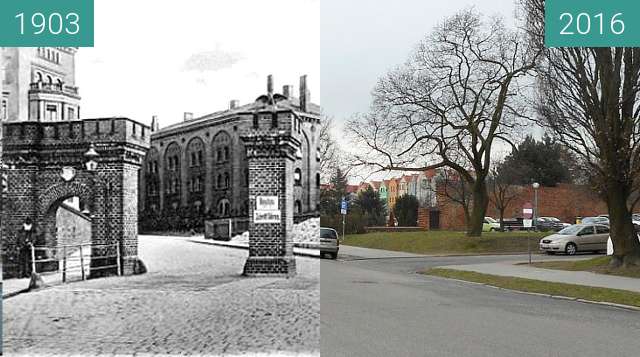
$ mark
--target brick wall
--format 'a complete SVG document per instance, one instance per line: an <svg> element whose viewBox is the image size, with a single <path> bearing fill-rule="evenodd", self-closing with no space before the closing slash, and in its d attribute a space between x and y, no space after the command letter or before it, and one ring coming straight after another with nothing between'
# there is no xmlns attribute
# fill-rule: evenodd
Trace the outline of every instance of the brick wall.
<svg viewBox="0 0 640 357"><path fill-rule="evenodd" d="M539 187L538 192L538 216L554 216L565 222L575 223L577 217L594 216L607 213L606 203L587 187L575 185L560 184L555 187ZM457 204L446 197L439 190L438 199L438 207L440 211L440 225L442 229L462 230L466 228L463 209L461 205ZM504 218L522 217L522 208L526 202L534 203L534 194L532 186L521 186L519 193L510 203L504 213ZM499 212L491 201L487 210L487 215L499 220Z"/></svg>

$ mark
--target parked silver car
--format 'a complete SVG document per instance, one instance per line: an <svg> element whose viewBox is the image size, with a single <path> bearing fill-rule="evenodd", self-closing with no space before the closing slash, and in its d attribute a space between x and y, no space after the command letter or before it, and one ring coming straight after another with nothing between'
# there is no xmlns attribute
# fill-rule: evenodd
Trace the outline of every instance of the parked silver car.
<svg viewBox="0 0 640 357"><path fill-rule="evenodd" d="M338 254L339 248L338 233L334 229L330 228L326 228L320 227L320 253L321 257L327 255L329 255L332 259L336 259Z"/></svg>
<svg viewBox="0 0 640 357"><path fill-rule="evenodd" d="M559 252L563 252L569 255L573 255L580 251L588 251L597 252L606 251L607 247L607 241L609 233L609 227L602 224L576 224L563 229L556 233L540 239L540 250L550 254L554 254Z"/></svg>

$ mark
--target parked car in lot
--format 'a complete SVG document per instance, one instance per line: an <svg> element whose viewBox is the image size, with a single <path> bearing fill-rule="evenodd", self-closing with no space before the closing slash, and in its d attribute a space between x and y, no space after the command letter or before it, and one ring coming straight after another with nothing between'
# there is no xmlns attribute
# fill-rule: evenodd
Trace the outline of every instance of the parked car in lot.
<svg viewBox="0 0 640 357"><path fill-rule="evenodd" d="M561 222L558 218L554 217L538 217L535 221L534 225L535 225L536 230L543 231L559 231L571 225L570 224Z"/></svg>
<svg viewBox="0 0 640 357"><path fill-rule="evenodd" d="M500 231L501 229L500 224L498 221L491 217L486 217L484 218L483 227L483 232L487 232Z"/></svg>
<svg viewBox="0 0 640 357"><path fill-rule="evenodd" d="M548 254L565 253L569 255L573 255L581 251L586 251L597 252L606 251L607 247L607 241L609 234L609 226L602 224L586 224L582 223L567 227L556 233L543 238L539 241L540 249Z"/></svg>
<svg viewBox="0 0 640 357"><path fill-rule="evenodd" d="M330 255L331 259L336 259L338 254L339 248L338 233L334 229L330 228L326 228L320 227L320 256L322 257L326 255Z"/></svg>
<svg viewBox="0 0 640 357"><path fill-rule="evenodd" d="M613 243L611 237L609 236L607 240L607 255L613 255L614 251ZM640 242L640 222L637 221L635 216L633 219L634 228Z"/></svg>
<svg viewBox="0 0 640 357"><path fill-rule="evenodd" d="M601 224L609 226L609 218L604 216L599 216L595 217L583 217L580 223L583 224Z"/></svg>

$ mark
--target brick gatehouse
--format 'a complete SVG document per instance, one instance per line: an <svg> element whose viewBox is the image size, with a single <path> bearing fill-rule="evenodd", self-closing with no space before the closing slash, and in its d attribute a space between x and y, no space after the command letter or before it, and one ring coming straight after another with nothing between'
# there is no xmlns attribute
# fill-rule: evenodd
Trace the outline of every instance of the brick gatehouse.
<svg viewBox="0 0 640 357"><path fill-rule="evenodd" d="M120 265L124 274L132 274L137 265L138 172L149 145L150 128L126 118L109 118L51 122L37 122L33 121L5 123L3 133L3 161L8 181L8 192L3 196L2 223L3 274L5 278L17 277L19 269L19 251L22 244L22 228L27 218L31 219L35 227L35 246L53 247L57 246L56 210L69 198L78 197L87 216L91 218L91 244L111 246L99 248L93 247L91 254L91 277L118 273L115 269L94 269L103 266L114 265L115 258L101 259L96 258L115 254L112 250L120 249L121 255ZM92 147L99 156L91 157L86 155ZM55 250L44 258L56 259ZM57 270L57 264L53 264L46 269ZM97 165L91 169L87 164L94 161Z"/></svg>

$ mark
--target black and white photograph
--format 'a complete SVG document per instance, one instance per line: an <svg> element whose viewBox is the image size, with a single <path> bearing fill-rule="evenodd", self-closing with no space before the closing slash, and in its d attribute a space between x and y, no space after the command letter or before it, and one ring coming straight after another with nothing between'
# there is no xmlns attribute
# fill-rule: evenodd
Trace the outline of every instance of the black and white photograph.
<svg viewBox="0 0 640 357"><path fill-rule="evenodd" d="M319 356L320 341L320 225L319 210L321 125L319 51L319 0L265 2L256 0L227 1L137 2L95 1L95 47L0 47L0 90L2 101L2 228L3 354L20 356L77 355Z"/></svg>

